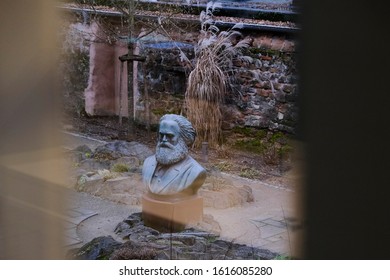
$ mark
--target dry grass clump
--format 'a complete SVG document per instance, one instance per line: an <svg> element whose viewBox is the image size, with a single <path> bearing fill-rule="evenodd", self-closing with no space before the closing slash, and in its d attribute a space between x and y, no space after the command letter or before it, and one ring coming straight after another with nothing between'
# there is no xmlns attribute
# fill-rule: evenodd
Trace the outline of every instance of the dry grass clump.
<svg viewBox="0 0 390 280"><path fill-rule="evenodd" d="M130 168L127 164L118 163L113 166L112 165L111 171L113 172L122 173L127 172L131 169Z"/></svg>
<svg viewBox="0 0 390 280"><path fill-rule="evenodd" d="M185 96L188 119L192 122L197 131L198 136L195 145L199 146L201 142L207 141L211 147L215 147L222 141L222 132L221 128L222 116L220 107L224 100L229 87L230 76L234 73L233 64L233 59L242 55L243 50L249 46L249 40L239 40L243 35L234 29L241 28L242 24L237 24L231 29L227 31L220 31L214 24L213 17L213 13L218 6L216 3L209 2L206 11L201 13L201 29L200 38L196 50L196 64L189 76L187 88Z"/></svg>

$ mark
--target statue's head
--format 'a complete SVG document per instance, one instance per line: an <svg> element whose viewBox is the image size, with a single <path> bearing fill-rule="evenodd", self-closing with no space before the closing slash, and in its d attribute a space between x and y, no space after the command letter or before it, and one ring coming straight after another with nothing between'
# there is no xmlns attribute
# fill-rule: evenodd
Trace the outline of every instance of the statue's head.
<svg viewBox="0 0 390 280"><path fill-rule="evenodd" d="M158 139L157 147L156 152L156 158L157 162L163 165L171 165L178 162L182 160L187 156L188 152L188 146L192 145L194 141L196 136L196 132L191 123L184 117L179 115L172 114L168 114L163 116L160 120Z"/></svg>

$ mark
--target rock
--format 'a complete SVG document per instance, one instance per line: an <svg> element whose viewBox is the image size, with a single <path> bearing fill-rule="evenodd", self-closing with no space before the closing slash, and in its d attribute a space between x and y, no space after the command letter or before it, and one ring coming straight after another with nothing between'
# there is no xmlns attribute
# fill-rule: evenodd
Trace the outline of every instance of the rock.
<svg viewBox="0 0 390 280"><path fill-rule="evenodd" d="M194 226L195 227L212 234L219 235L221 232L221 228L219 224L214 218L212 215L204 214L201 222Z"/></svg>
<svg viewBox="0 0 390 280"><path fill-rule="evenodd" d="M250 90L246 93L250 96L255 96L257 92L254 90Z"/></svg>
<svg viewBox="0 0 390 280"><path fill-rule="evenodd" d="M81 145L72 150L75 151L83 153L92 155L92 150L86 145Z"/></svg>
<svg viewBox="0 0 390 280"><path fill-rule="evenodd" d="M272 94L272 90L268 89L269 90L263 89L258 89L257 92L258 95L263 97L267 97L271 95L269 94Z"/></svg>
<svg viewBox="0 0 390 280"><path fill-rule="evenodd" d="M128 240L122 244L116 241L111 237L99 237L94 239L79 249L72 252L73 257L77 259L118 259L122 260L133 259L177 259L208 260L213 259L222 260L229 259L233 260L240 259L246 260L255 259L271 259L276 258L277 254L267 250L218 239L218 235L192 228L187 229L181 232L173 233L161 233L144 225L141 217L141 213L134 213L117 225L115 232L124 239Z"/></svg>
<svg viewBox="0 0 390 280"><path fill-rule="evenodd" d="M135 239L146 242L150 239L150 236L155 236L159 234L160 233L156 230L149 227L144 226L142 220L141 213L134 213L124 220L117 225L114 231L117 234L123 239L128 239L132 234L133 239Z"/></svg>
<svg viewBox="0 0 390 280"><path fill-rule="evenodd" d="M246 185L243 185L242 187L238 189L239 194L245 202L254 202L254 198L252 190L253 189Z"/></svg>
<svg viewBox="0 0 390 280"><path fill-rule="evenodd" d="M286 76L282 75L281 75L278 80L279 83L286 83L287 81L287 80Z"/></svg>
<svg viewBox="0 0 390 280"><path fill-rule="evenodd" d="M98 237L89 242L83 246L76 252L74 253L73 258L79 260L96 260L109 259L112 253L122 245L122 243L116 241L110 236L101 236L103 237Z"/></svg>
<svg viewBox="0 0 390 280"><path fill-rule="evenodd" d="M129 174L129 176L124 176L118 173L107 171L109 170L99 170L97 174L90 176L82 175L78 181L77 190L81 191L119 203L130 205L140 205L142 196L146 191L141 181L141 178L139 174Z"/></svg>
<svg viewBox="0 0 390 280"><path fill-rule="evenodd" d="M86 145L81 145L72 150L66 152L67 156L69 156L71 161L74 162L78 163L81 162L81 161L91 157L92 155L92 150Z"/></svg>
<svg viewBox="0 0 390 280"><path fill-rule="evenodd" d="M223 129L231 129L233 128L235 123L236 123L241 119L243 118L243 113L234 106L229 105L225 105L223 106L222 106L221 110L223 117L222 125Z"/></svg>
<svg viewBox="0 0 390 280"><path fill-rule="evenodd" d="M117 140L119 141L114 141L97 147L93 155L94 159L98 159L115 160L121 157L136 157L139 161L143 162L147 157L153 154L153 153L147 146L134 141L132 142L123 141Z"/></svg>
<svg viewBox="0 0 390 280"><path fill-rule="evenodd" d="M263 87L265 89L269 89L267 90L272 89L271 84L269 81L265 81L267 82L264 82Z"/></svg>
<svg viewBox="0 0 390 280"><path fill-rule="evenodd" d="M263 87L263 83L261 82L257 82L252 86L255 88L259 89Z"/></svg>
<svg viewBox="0 0 390 280"><path fill-rule="evenodd" d="M279 90L283 87L282 86L281 84L276 82L277 83L273 83L274 90Z"/></svg>
<svg viewBox="0 0 390 280"><path fill-rule="evenodd" d="M106 161L102 161L93 159L84 159L86 160L82 160L79 165L79 168L89 171L93 171L103 169L110 169L110 162Z"/></svg>
<svg viewBox="0 0 390 280"><path fill-rule="evenodd" d="M287 93L291 93L293 90L293 86L288 84L285 84L283 87L283 91Z"/></svg>
<svg viewBox="0 0 390 280"><path fill-rule="evenodd" d="M238 59L234 59L233 61L233 65L237 67L241 67L243 64L243 62L242 61Z"/></svg>
<svg viewBox="0 0 390 280"><path fill-rule="evenodd" d="M273 92L273 94L275 98L278 102L284 102L286 101L286 97L285 99L286 94L281 90L277 90Z"/></svg>
<svg viewBox="0 0 390 280"><path fill-rule="evenodd" d="M245 124L244 122L245 126L259 127L264 128L268 127L269 123L270 122L268 118L263 116L259 116L249 115L244 118Z"/></svg>
<svg viewBox="0 0 390 280"><path fill-rule="evenodd" d="M248 186L233 186L231 182L222 178L215 174L208 177L204 185L198 191L199 195L203 197L204 207L212 207L218 209L224 209L228 208L242 205L249 202L253 202L253 198L252 189Z"/></svg>
<svg viewBox="0 0 390 280"><path fill-rule="evenodd" d="M276 254L268 250L251 247L245 245L239 244L235 244L235 243L222 240L216 240L213 244L215 249L216 246L220 247L220 251L226 252L225 253L224 257L228 259L240 259L244 260L253 259L271 259L276 257Z"/></svg>
<svg viewBox="0 0 390 280"><path fill-rule="evenodd" d="M135 167L139 167L140 165L140 161L137 157L133 156L124 156L126 157L121 157L111 162L111 166L115 165L116 164L124 164L130 167L130 169Z"/></svg>

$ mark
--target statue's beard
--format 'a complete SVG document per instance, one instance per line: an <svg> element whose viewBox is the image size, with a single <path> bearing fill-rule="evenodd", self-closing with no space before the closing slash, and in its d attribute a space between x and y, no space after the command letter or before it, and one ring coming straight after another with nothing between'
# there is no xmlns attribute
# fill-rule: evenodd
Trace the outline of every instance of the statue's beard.
<svg viewBox="0 0 390 280"><path fill-rule="evenodd" d="M187 156L188 152L188 148L185 142L180 138L177 144L175 145L171 145L173 144L167 142L165 143L161 143L157 144L156 151L156 159L159 164L166 165L171 165L178 162L182 160Z"/></svg>

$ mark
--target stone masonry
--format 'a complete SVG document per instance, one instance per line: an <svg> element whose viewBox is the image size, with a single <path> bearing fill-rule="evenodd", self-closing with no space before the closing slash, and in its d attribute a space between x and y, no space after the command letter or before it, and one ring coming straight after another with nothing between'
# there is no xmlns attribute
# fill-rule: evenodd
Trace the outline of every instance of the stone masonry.
<svg viewBox="0 0 390 280"><path fill-rule="evenodd" d="M246 55L251 57L252 61L234 60L235 79L234 90L227 98L223 111L224 116L223 129L231 129L236 126L246 126L294 133L298 118L298 108L297 101L298 97L295 40L292 36L272 34L264 32L249 32L242 30L244 37L250 37L252 42ZM197 40L199 33L195 28L185 33L171 31L170 38L165 37L158 42L148 43L138 45L140 54L146 56L146 63L138 63L138 69L135 73L134 98L135 118L142 123L149 122L155 125L161 116L167 113L185 114L184 100L187 78L191 69L188 62L183 61L182 54L188 57L190 61L194 62L194 44ZM85 110L90 115L118 115L120 109L123 116L128 116L128 98L126 98L127 84L126 66L122 71L122 86L120 91L119 82L120 64L117 56L126 52L126 47L115 44L93 43L90 47L90 76L88 87L85 92ZM99 49L103 49L104 53L98 53Z"/></svg>
<svg viewBox="0 0 390 280"><path fill-rule="evenodd" d="M223 129L230 129L236 126L248 126L258 128L264 128L292 133L294 132L298 117L297 96L297 80L296 65L293 41L280 37L261 36L255 37L251 34L253 41L247 55L253 58L251 62L239 60L234 60L235 80L234 86L235 91L228 96L223 110L224 116ZM167 113L178 113L185 112L184 101L186 82L190 69L180 59L180 51L184 52L192 61L194 57L193 48L189 48L187 44L171 42L171 47L144 46L144 52L147 57L146 66L138 71L142 88L145 75L149 94L149 109L151 123L158 123L158 118ZM145 114L144 97L141 92L138 106L137 115L141 121L146 118ZM175 45L179 44L185 46L179 50Z"/></svg>

